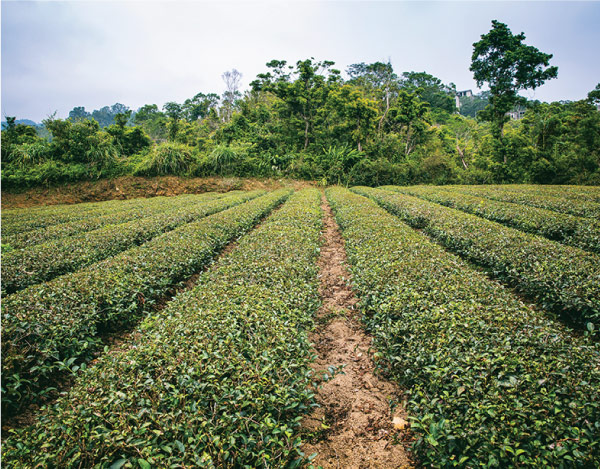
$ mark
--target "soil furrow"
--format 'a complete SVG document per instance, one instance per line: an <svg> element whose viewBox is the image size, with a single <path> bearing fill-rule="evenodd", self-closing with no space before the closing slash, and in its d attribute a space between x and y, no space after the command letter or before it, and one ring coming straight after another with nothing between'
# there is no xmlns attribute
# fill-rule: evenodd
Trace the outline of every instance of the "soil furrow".
<svg viewBox="0 0 600 469"><path fill-rule="evenodd" d="M303 432L307 441L302 448L306 456L318 453L312 462L315 467L332 468L392 468L413 467L405 441L409 438L406 413L399 406L392 409L391 404L401 401L401 392L396 386L376 375L370 355L372 351L371 339L362 329L354 312L354 307L357 301L349 285L350 276L346 266L346 255L343 240L329 205L323 195L324 228L320 262L321 292L323 303L317 314L317 329L311 337L318 356L314 366L315 376L331 375L332 367L337 370L332 378L322 384L317 391L317 401L319 405L303 422Z"/></svg>

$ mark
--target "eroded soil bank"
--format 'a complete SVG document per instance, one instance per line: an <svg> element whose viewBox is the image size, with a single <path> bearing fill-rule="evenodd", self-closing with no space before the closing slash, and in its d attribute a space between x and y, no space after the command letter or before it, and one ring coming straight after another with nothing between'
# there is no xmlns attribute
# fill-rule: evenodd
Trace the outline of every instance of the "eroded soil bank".
<svg viewBox="0 0 600 469"><path fill-rule="evenodd" d="M268 178L264 179L248 178L221 178L217 177L187 178L173 176L145 177L124 176L118 178L79 182L51 187L40 186L20 191L2 191L1 203L3 209L24 208L42 205L71 204L86 202L94 202L118 199L144 198L159 196L174 196L182 194L195 194L214 191L219 192L227 192L233 190L252 190L257 189L274 190L284 187L291 187L297 190L312 185L312 182Z"/></svg>
<svg viewBox="0 0 600 469"><path fill-rule="evenodd" d="M371 354L371 338L364 333L354 313L354 306L357 301L349 285L350 276L346 266L346 255L342 237L329 205L323 195L324 229L320 261L321 292L323 304L317 314L317 329L310 339L315 345L318 358L314 366L314 372L318 377L328 372L329 367L343 367L343 373L337 373L317 390L317 400L320 405L311 415L304 419L303 430L307 442L302 449L307 456L318 453L312 463L315 467L332 468L404 468L413 467L407 447L408 428L405 411L397 406L393 411L389 402L400 400L401 391L391 383L375 375Z"/></svg>

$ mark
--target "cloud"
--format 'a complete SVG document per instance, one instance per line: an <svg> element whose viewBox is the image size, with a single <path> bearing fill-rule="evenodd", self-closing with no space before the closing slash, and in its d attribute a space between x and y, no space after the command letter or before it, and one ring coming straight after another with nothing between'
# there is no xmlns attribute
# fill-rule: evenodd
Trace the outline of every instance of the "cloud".
<svg viewBox="0 0 600 469"><path fill-rule="evenodd" d="M594 44L600 43L600 3L509 2L495 3L455 2L269 2L249 1L193 2L189 1L53 2L10 2L2 1L2 110L4 114L39 120L55 110L63 117L75 106L83 105L89 110L119 101L135 109L146 103L162 104L169 100L182 101L200 91L221 93L225 89L220 74L235 67L242 72L244 87L265 69L265 63L275 58L292 62L309 57L333 60L342 71L351 63L391 60L396 71L427 71L463 89L475 87L469 68L472 43L489 30L492 18L506 22L514 33L524 31L530 44L555 55L554 63L559 66L559 78L534 92L537 99L582 99L600 77L600 65L589 56Z"/></svg>

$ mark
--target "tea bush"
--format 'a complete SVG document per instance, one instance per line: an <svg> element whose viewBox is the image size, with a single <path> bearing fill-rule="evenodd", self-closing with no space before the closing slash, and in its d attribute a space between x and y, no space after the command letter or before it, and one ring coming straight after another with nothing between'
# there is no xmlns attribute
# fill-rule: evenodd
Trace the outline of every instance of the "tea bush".
<svg viewBox="0 0 600 469"><path fill-rule="evenodd" d="M321 222L320 195L317 190L309 189L296 194L258 228L240 240L238 246L201 277L196 287L179 295L159 314L149 316L138 328L134 339L124 348L101 356L95 365L80 375L74 387L32 426L12 435L2 446L3 463L15 467L237 467L296 467L302 460L297 433L300 416L315 402L311 387L310 364L313 354L307 335L313 324L312 316L319 305L317 260ZM260 203L260 199L241 207Z"/></svg>
<svg viewBox="0 0 600 469"><path fill-rule="evenodd" d="M571 200L553 195L548 195L529 192L516 192L490 188L479 186L457 186L457 190L462 193L481 196L494 200L514 203L556 211L582 217L587 217L596 219L600 219L600 202L576 200Z"/></svg>
<svg viewBox="0 0 600 469"><path fill-rule="evenodd" d="M181 206L176 199L171 202L174 208L149 217L118 224L111 225L65 239L57 239L22 250L14 251L4 255L2 269L2 285L3 293L13 293L28 286L50 280L60 275L75 271L147 241L163 233L185 224L261 195L265 191L255 191L247 193L235 194L215 200L202 202L201 198L198 202L183 200Z"/></svg>
<svg viewBox="0 0 600 469"><path fill-rule="evenodd" d="M43 284L32 286L5 298L2 304L2 402L3 410L13 412L48 392L57 373L77 370L81 361L88 358L101 342L103 332L121 329L133 324L176 284L209 264L216 253L231 240L248 230L290 194L284 189L263 196L166 233L138 247L130 249L78 272L66 275Z"/></svg>
<svg viewBox="0 0 600 469"><path fill-rule="evenodd" d="M374 336L375 356L380 367L404 388L412 430L416 437L414 451L424 467L598 467L600 463L600 367L600 346L588 338L579 337L559 323L546 318L544 314L525 305L508 291L382 209L373 201L340 188L331 188L327 192L345 241L355 290L360 298L364 322Z"/></svg>
<svg viewBox="0 0 600 469"><path fill-rule="evenodd" d="M574 216L545 209L505 202L500 202L478 196L457 193L450 189L449 190L427 186L406 187L386 186L381 188L419 197L429 201L453 208L527 232L535 234L592 252L600 253L600 222L594 219Z"/></svg>
<svg viewBox="0 0 600 469"><path fill-rule="evenodd" d="M598 255L523 232L456 210L448 208L410 196L383 190L359 187L352 190L373 198L381 205L413 226L422 229L446 247L475 262L485 266L493 273L536 299L542 307L555 310L586 327L595 331L600 324L600 259Z"/></svg>
<svg viewBox="0 0 600 469"><path fill-rule="evenodd" d="M158 197L147 199L137 205L125 207L115 207L114 211L103 215L58 224L21 233L3 237L3 243L8 244L16 249L21 249L61 238L95 230L110 225L124 223L136 219L141 219L188 204L220 198L221 194L215 193L206 193L198 196L186 195L175 197ZM73 214L78 213L78 208L72 207Z"/></svg>

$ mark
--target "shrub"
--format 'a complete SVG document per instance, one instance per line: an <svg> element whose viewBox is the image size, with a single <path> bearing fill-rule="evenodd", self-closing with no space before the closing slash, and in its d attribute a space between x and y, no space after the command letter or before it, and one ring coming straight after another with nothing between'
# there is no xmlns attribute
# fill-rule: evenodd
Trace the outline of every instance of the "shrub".
<svg viewBox="0 0 600 469"><path fill-rule="evenodd" d="M78 272L62 276L44 284L32 286L5 298L2 304L3 331L2 344L2 411L15 411L42 396L52 389L52 379L56 379L57 373L75 371L88 359L102 341L102 332L122 329L134 323L145 313L151 310L157 299L164 295L175 285L208 265L216 253L231 240L253 227L256 223L289 195L289 190L279 190L163 234L140 246L130 249ZM251 198L251 193L239 194L238 203Z"/></svg>
<svg viewBox="0 0 600 469"><path fill-rule="evenodd" d="M378 189L356 187L354 191L371 197L388 210L416 228L420 228L446 247L475 262L488 268L495 275L505 280L527 294L537 299L541 306L561 313L582 326L592 327L600 325L600 259L598 255L523 232L462 212L413 197Z"/></svg>
<svg viewBox="0 0 600 469"><path fill-rule="evenodd" d="M600 222L590 218L578 217L549 210L506 202L501 202L456 192L453 188L441 188L426 186L403 187L387 186L382 188L415 196L446 206L479 216L527 232L535 234L573 246L600 254Z"/></svg>
<svg viewBox="0 0 600 469"><path fill-rule="evenodd" d="M298 193L254 231L241 239L237 247L202 277L195 288L177 296L161 313L150 316L141 325L128 347L101 356L95 365L81 374L71 391L34 424L2 442L2 458L5 465L35 467L240 467L298 467L302 461L297 433L300 417L315 402L309 365L314 356L307 334L313 324L313 315L319 304L317 259L321 224L320 194L313 189ZM259 205L261 198L240 208L238 212ZM180 239L182 255L191 239ZM199 241L207 243L208 236L198 236ZM274 201L276 194L264 196Z"/></svg>
<svg viewBox="0 0 600 469"><path fill-rule="evenodd" d="M189 175L197 160L192 148L186 145L177 143L165 142L156 145L143 159L137 166L134 172L135 175L146 176L178 175L179 176Z"/></svg>
<svg viewBox="0 0 600 469"><path fill-rule="evenodd" d="M597 397L600 386L600 348L588 338L579 336L537 310L527 306L511 293L379 207L373 201L339 188L331 188L327 192L344 238L355 289L358 294L364 321L373 335L378 366L401 385L405 394L411 429L415 435L414 450L424 467L598 467L600 463L600 402Z"/></svg>

